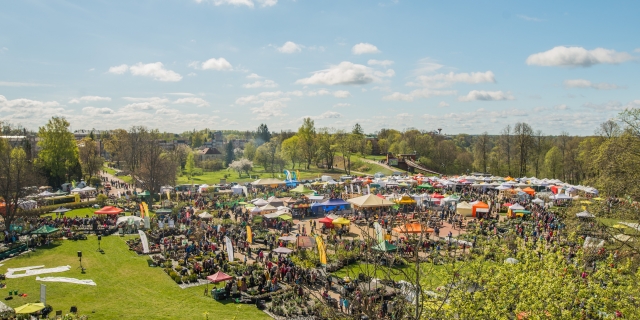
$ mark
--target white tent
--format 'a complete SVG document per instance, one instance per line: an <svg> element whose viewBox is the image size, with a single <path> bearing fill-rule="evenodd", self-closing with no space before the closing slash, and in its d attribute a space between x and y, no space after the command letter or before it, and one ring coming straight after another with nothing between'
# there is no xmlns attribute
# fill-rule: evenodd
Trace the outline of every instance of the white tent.
<svg viewBox="0 0 640 320"><path fill-rule="evenodd" d="M87 186L81 189L84 191L87 192L93 191L97 191L95 190L97 189L89 186Z"/></svg>
<svg viewBox="0 0 640 320"><path fill-rule="evenodd" d="M255 207L249 212L254 213L258 213L262 211L259 207L255 206L257 207Z"/></svg>
<svg viewBox="0 0 640 320"><path fill-rule="evenodd" d="M595 218L595 215L594 215L586 210L576 214L577 217L582 218Z"/></svg>
<svg viewBox="0 0 640 320"><path fill-rule="evenodd" d="M243 194L243 187L239 185L234 185L236 186L231 187L231 191L232 190L234 194Z"/></svg>
<svg viewBox="0 0 640 320"><path fill-rule="evenodd" d="M257 206L263 206L268 204L269 202L263 199L258 199L254 201L253 200L253 204Z"/></svg>
<svg viewBox="0 0 640 320"><path fill-rule="evenodd" d="M135 223L139 223L143 220L141 217L135 216L122 216L118 218L116 224L117 225L124 222L129 222L127 221L131 220Z"/></svg>
<svg viewBox="0 0 640 320"><path fill-rule="evenodd" d="M472 216L472 205L465 201L458 204L457 203L456 209L456 213L461 215L464 216L468 216L466 217Z"/></svg>
<svg viewBox="0 0 640 320"><path fill-rule="evenodd" d="M54 194L56 193L52 193L48 191L44 191L44 192L38 194L39 197L48 197L56 195Z"/></svg>
<svg viewBox="0 0 640 320"><path fill-rule="evenodd" d="M209 213L205 211L206 212L199 213L198 216L199 217L203 219L210 219L214 216Z"/></svg>
<svg viewBox="0 0 640 320"><path fill-rule="evenodd" d="M73 189L69 192L76 193L84 193L85 191L83 189L79 188L75 188Z"/></svg>
<svg viewBox="0 0 640 320"><path fill-rule="evenodd" d="M526 209L522 206L516 203L509 207L509 209L514 210L522 210Z"/></svg>
<svg viewBox="0 0 640 320"><path fill-rule="evenodd" d="M537 198L533 200L532 199L532 203L540 204L541 205L545 203L544 200Z"/></svg>

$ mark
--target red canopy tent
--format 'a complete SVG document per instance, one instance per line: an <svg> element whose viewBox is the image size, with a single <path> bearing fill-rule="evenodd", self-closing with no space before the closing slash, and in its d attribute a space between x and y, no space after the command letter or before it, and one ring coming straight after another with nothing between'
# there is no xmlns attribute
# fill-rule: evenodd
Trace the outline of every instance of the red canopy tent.
<svg viewBox="0 0 640 320"><path fill-rule="evenodd" d="M379 194L376 195L376 196L382 199L386 199L385 198L383 195Z"/></svg>
<svg viewBox="0 0 640 320"><path fill-rule="evenodd" d="M558 192L558 190L560 187L553 185L554 186L549 187L553 194L557 194Z"/></svg>
<svg viewBox="0 0 640 320"><path fill-rule="evenodd" d="M234 278L224 273L219 271L219 272L216 273L212 275L207 276L206 279L213 283L217 283L225 281L231 280Z"/></svg>
<svg viewBox="0 0 640 320"><path fill-rule="evenodd" d="M431 198L436 198L440 199L444 198L444 196L440 194L437 193L433 193L431 196Z"/></svg>
<svg viewBox="0 0 640 320"><path fill-rule="evenodd" d="M106 206L94 212L94 214L99 214L116 215L124 211L125 210L116 207L110 206Z"/></svg>
<svg viewBox="0 0 640 320"><path fill-rule="evenodd" d="M333 228L334 226L332 222L333 222L333 220L327 217L325 217L317 221L324 224L326 228Z"/></svg>

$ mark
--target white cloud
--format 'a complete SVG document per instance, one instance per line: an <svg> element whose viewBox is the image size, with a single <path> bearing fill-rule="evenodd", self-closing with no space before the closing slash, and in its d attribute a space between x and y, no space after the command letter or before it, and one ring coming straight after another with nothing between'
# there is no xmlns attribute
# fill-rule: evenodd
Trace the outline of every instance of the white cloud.
<svg viewBox="0 0 640 320"><path fill-rule="evenodd" d="M368 43L361 43L354 45L352 48L352 53L357 55L379 53L380 51L376 46Z"/></svg>
<svg viewBox="0 0 640 320"><path fill-rule="evenodd" d="M108 71L108 73L119 74L123 74L129 70L129 66L125 64L122 64L122 65L110 67Z"/></svg>
<svg viewBox="0 0 640 320"><path fill-rule="evenodd" d="M278 0L256 0L255 2L252 0L214 0L210 1L204 0L195 0L196 3L208 2L212 2L215 6L226 5L241 6L245 6L250 8L254 8L256 2L262 7L268 7L276 5Z"/></svg>
<svg viewBox="0 0 640 320"><path fill-rule="evenodd" d="M195 97L189 97L185 98L180 98L173 102L173 104L193 104L198 106L199 107L206 107L210 106L208 102L201 98Z"/></svg>
<svg viewBox="0 0 640 320"><path fill-rule="evenodd" d="M84 96L78 99L73 99L69 101L70 104L84 102L106 101L111 101L111 98L109 97L93 96Z"/></svg>
<svg viewBox="0 0 640 320"><path fill-rule="evenodd" d="M29 113L33 116L32 112L37 112L42 110L57 107L61 105L55 101L49 101L45 102L36 100L25 99L21 98L19 99L9 100L4 96L0 94L0 112L25 112Z"/></svg>
<svg viewBox="0 0 640 320"><path fill-rule="evenodd" d="M410 82L405 85L410 86L420 86L432 88L438 88L447 87L455 83L467 83L471 84L486 83L496 83L495 77L492 71L487 71L486 72L456 73L440 74L425 76L427 75L418 76L416 82Z"/></svg>
<svg viewBox="0 0 640 320"><path fill-rule="evenodd" d="M434 62L433 59L427 57L427 58L420 59L417 64L417 67L413 72L414 75L419 75L427 73L431 73L436 71L444 67L444 65Z"/></svg>
<svg viewBox="0 0 640 320"><path fill-rule="evenodd" d="M256 104L263 103L267 101L278 101L283 102L291 100L290 96L291 97L299 97L303 95L303 92L299 91L291 91L287 92L279 91L272 91L268 92L262 92L256 95L252 95L243 97L236 99L235 103L239 105L252 104Z"/></svg>
<svg viewBox="0 0 640 320"><path fill-rule="evenodd" d="M10 50L6 47L2 47L1 49L0 47L0 54L6 52Z"/></svg>
<svg viewBox="0 0 640 320"><path fill-rule="evenodd" d="M627 108L640 106L640 100L636 100L629 103L625 106L621 102L617 101L611 101L604 103L588 103L582 104L584 108L592 109L598 111L621 111ZM637 101L639 103L633 103Z"/></svg>
<svg viewBox="0 0 640 320"><path fill-rule="evenodd" d="M10 82L0 81L0 86L11 87L37 87L42 86L49 87L53 85L45 84L34 83L16 82Z"/></svg>
<svg viewBox="0 0 640 320"><path fill-rule="evenodd" d="M330 95L331 93L331 92L325 89L319 89L321 90L313 91L308 91L307 94L309 96L319 96Z"/></svg>
<svg viewBox="0 0 640 320"><path fill-rule="evenodd" d="M426 88L422 89L414 90L407 94L398 92L395 92L389 95L383 97L383 101L384 100L407 101L408 102L414 101L415 99L422 98L429 98L437 96L455 95L458 92L454 90L433 90Z"/></svg>
<svg viewBox="0 0 640 320"><path fill-rule="evenodd" d="M144 64L141 62L131 66L129 70L133 76L142 76L151 77L155 80L166 82L176 82L182 79L181 75L173 71L165 69L163 63L159 62Z"/></svg>
<svg viewBox="0 0 640 320"><path fill-rule="evenodd" d="M194 94L192 93L180 92L177 92L173 93L166 93L167 95L184 96L194 96Z"/></svg>
<svg viewBox="0 0 640 320"><path fill-rule="evenodd" d="M554 106L554 109L557 110L567 110L571 108L569 107L565 104L562 104Z"/></svg>
<svg viewBox="0 0 640 320"><path fill-rule="evenodd" d="M333 93L334 97L339 98L347 98L351 96L350 92L345 90L338 90L340 91L336 91Z"/></svg>
<svg viewBox="0 0 640 320"><path fill-rule="evenodd" d="M268 119L274 117L280 116L284 116L283 109L286 108L286 105L280 101L265 101L261 107L257 107L251 108L251 112L256 115L261 119Z"/></svg>
<svg viewBox="0 0 640 320"><path fill-rule="evenodd" d="M196 76L198 75L194 72L190 72L190 73L186 75L188 76Z"/></svg>
<svg viewBox="0 0 640 320"><path fill-rule="evenodd" d="M375 75L373 69L366 66L345 61L340 63L339 65L330 66L328 69L317 71L310 77L297 80L295 83L309 85L313 84L336 85L342 85L365 84L375 81L379 81L379 77Z"/></svg>
<svg viewBox="0 0 640 320"><path fill-rule="evenodd" d="M588 50L582 47L574 47L558 46L546 51L530 55L525 62L529 65L552 66L587 67L598 64L616 64L636 59L636 58L625 52L617 52L614 50L599 48Z"/></svg>
<svg viewBox="0 0 640 320"><path fill-rule="evenodd" d="M386 68L387 67L391 66L395 62L391 60L379 60L371 59L369 60L368 60L367 64L371 66L378 65Z"/></svg>
<svg viewBox="0 0 640 320"><path fill-rule="evenodd" d="M293 53L301 52L302 50L302 46L291 41L286 41L282 47L277 47L277 50L282 53L292 54Z"/></svg>
<svg viewBox="0 0 640 320"><path fill-rule="evenodd" d="M509 92L505 93L501 91L486 91L472 90L465 96L461 96L457 99L460 101L473 101L475 100L488 101L514 100L514 98Z"/></svg>
<svg viewBox="0 0 640 320"><path fill-rule="evenodd" d="M91 72L95 71L95 68L91 68L87 71Z"/></svg>
<svg viewBox="0 0 640 320"><path fill-rule="evenodd" d="M123 99L134 102L126 105L120 110L132 111L147 110L155 110L159 109L166 108L170 101L165 98L156 97L144 98L138 98L124 97Z"/></svg>
<svg viewBox="0 0 640 320"><path fill-rule="evenodd" d="M349 103L338 103L333 105L333 108L342 108L351 106L351 104Z"/></svg>
<svg viewBox="0 0 640 320"><path fill-rule="evenodd" d="M306 116L309 117L314 120L331 119L336 119L341 117L342 116L340 113L332 111L327 111L317 116ZM307 117L302 117L305 118Z"/></svg>
<svg viewBox="0 0 640 320"><path fill-rule="evenodd" d="M90 106L82 109L83 112L92 115L96 115L113 114L114 112L115 111L109 108L97 108Z"/></svg>
<svg viewBox="0 0 640 320"><path fill-rule="evenodd" d="M222 58L215 59L217 58L212 58L204 62L200 65L196 62L195 65L204 70L215 70L219 71L228 70L232 70L233 68L231 64L225 59L221 57ZM193 63L189 65L193 66Z"/></svg>
<svg viewBox="0 0 640 320"><path fill-rule="evenodd" d="M639 53L640 53L640 48L636 48L634 51L634 52Z"/></svg>
<svg viewBox="0 0 640 320"><path fill-rule="evenodd" d="M252 73L250 74L245 78L250 79L259 79L263 78L255 73Z"/></svg>
<svg viewBox="0 0 640 320"><path fill-rule="evenodd" d="M527 16L525 15L520 14L516 16L522 20L536 22L541 22L542 20L538 18L534 17Z"/></svg>
<svg viewBox="0 0 640 320"><path fill-rule="evenodd" d="M438 105L438 107L443 108L445 108L450 106L447 102L443 101L441 101Z"/></svg>
<svg viewBox="0 0 640 320"><path fill-rule="evenodd" d="M248 88L273 88L278 87L278 84L276 83L272 80L265 80L263 81L256 81L252 83L243 84L243 87Z"/></svg>
<svg viewBox="0 0 640 320"><path fill-rule="evenodd" d="M599 90L605 90L617 89L622 88L614 84L604 83L592 83L591 81L583 79L573 79L569 80L565 80L563 85L567 88L591 88Z"/></svg>

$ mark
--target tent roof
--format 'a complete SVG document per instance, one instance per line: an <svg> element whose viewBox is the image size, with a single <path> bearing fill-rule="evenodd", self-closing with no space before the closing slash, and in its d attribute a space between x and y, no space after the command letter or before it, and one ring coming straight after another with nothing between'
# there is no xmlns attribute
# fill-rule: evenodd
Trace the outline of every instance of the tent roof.
<svg viewBox="0 0 640 320"><path fill-rule="evenodd" d="M94 214L104 214L115 215L120 213L124 211L124 210L121 209L116 207L110 206L106 206L94 212Z"/></svg>
<svg viewBox="0 0 640 320"><path fill-rule="evenodd" d="M393 245L386 240L382 242L381 242L373 247L372 248L373 250L386 252L396 250L397 248L397 246Z"/></svg>
<svg viewBox="0 0 640 320"><path fill-rule="evenodd" d="M272 252L284 254L287 254L293 252L293 250L283 247L279 247L272 251Z"/></svg>
<svg viewBox="0 0 640 320"><path fill-rule="evenodd" d="M345 218L341 217L332 221L332 224L336 224L345 225L350 224L351 221Z"/></svg>
<svg viewBox="0 0 640 320"><path fill-rule="evenodd" d="M138 193L138 196L149 196L151 195L149 191L147 190L144 191L140 193Z"/></svg>
<svg viewBox="0 0 640 320"><path fill-rule="evenodd" d="M43 226L31 232L31 234L49 234L58 231L58 229L57 228L46 225Z"/></svg>
<svg viewBox="0 0 640 320"><path fill-rule="evenodd" d="M346 200L350 203L358 207L364 208L379 207L384 207L393 206L394 203L376 195L370 194Z"/></svg>
<svg viewBox="0 0 640 320"><path fill-rule="evenodd" d="M321 203L320 204L320 205L325 206L337 206L346 205L350 205L348 202L338 198L333 198L335 199L330 199Z"/></svg>
<svg viewBox="0 0 640 320"><path fill-rule="evenodd" d="M285 184L285 182L281 180L273 178L265 178L263 179L259 179L251 183L252 185L257 186L276 185L281 185Z"/></svg>
<svg viewBox="0 0 640 320"><path fill-rule="evenodd" d="M299 193L310 193L315 192L314 190L307 187L303 185L299 185L295 188L290 190L290 192Z"/></svg>
<svg viewBox="0 0 640 320"><path fill-rule="evenodd" d="M231 280L234 278L224 273L219 271L219 272L216 273L212 275L207 276L206 279L214 283L217 283L225 281Z"/></svg>
<svg viewBox="0 0 640 320"><path fill-rule="evenodd" d="M472 209L472 205L467 202L461 202L455 207L459 208L464 209Z"/></svg>
<svg viewBox="0 0 640 320"><path fill-rule="evenodd" d="M473 207L478 208L489 208L488 204L487 204L483 202L479 201L473 205Z"/></svg>
<svg viewBox="0 0 640 320"><path fill-rule="evenodd" d="M318 222L325 224L332 223L333 219L332 219L328 217L326 217L319 219Z"/></svg>

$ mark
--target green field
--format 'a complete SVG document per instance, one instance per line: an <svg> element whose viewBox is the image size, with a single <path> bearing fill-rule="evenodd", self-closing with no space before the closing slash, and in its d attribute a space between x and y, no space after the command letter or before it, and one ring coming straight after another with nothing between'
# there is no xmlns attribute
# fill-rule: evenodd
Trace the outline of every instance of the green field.
<svg viewBox="0 0 640 320"><path fill-rule="evenodd" d="M227 175L226 181L229 182L239 182L238 183L251 182L261 178L269 178L273 176L280 179L285 179L284 172L278 172L273 175L269 172L265 172L263 168L259 166L255 166L253 171L250 173L251 177L248 177L244 172L240 178L237 172L225 169L211 172L204 172L200 175L194 176L190 181L186 175L178 177L177 184L206 184L210 185L215 184L219 184L221 179L225 179L224 175ZM322 169L312 167L310 170L294 169L286 168L287 170L294 171L298 171L300 175L298 178L303 180L320 178L323 175L330 175L336 178L344 173L340 170L333 170L328 172Z"/></svg>
<svg viewBox="0 0 640 320"><path fill-rule="evenodd" d="M210 319L270 319L253 305L216 302L210 297L203 297L204 285L181 290L160 268L148 267L147 256L139 256L129 250L123 238L116 236L103 237L101 245L106 254L97 253L97 240L91 235L87 241L62 241L60 245L23 255L5 262L0 271L5 273L7 268L12 268L43 265L47 267L53 267L69 265L73 268L67 272L47 274L40 276L64 277L94 280L98 286L90 286L66 283L42 282L47 288L47 303L55 310L62 310L63 314L68 312L71 306L77 306L79 313L88 315L90 319L205 319L205 311ZM34 276L6 280L7 287L1 290L8 296L8 290L17 290L21 293L27 293L27 297L19 297L6 301L9 306L14 307L39 300L40 284ZM77 251L83 251L82 265L87 269L85 274L80 273Z"/></svg>
<svg viewBox="0 0 640 320"><path fill-rule="evenodd" d="M69 218L75 218L76 216L80 218L84 218L85 216L92 217L94 216L94 212L98 209L90 208L81 208L79 209L74 209L65 213L64 217L65 216ZM40 215L43 217L50 216L54 218L56 217L56 213L48 213L50 214Z"/></svg>

